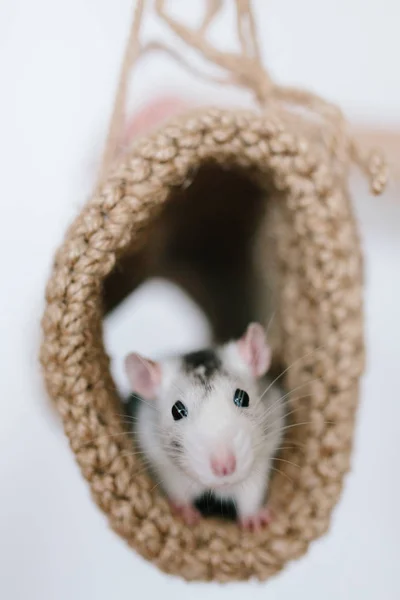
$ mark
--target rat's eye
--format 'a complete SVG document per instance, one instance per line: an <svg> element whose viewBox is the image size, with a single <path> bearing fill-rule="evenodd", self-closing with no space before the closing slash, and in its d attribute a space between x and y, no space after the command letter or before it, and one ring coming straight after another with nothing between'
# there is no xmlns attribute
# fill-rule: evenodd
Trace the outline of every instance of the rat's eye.
<svg viewBox="0 0 400 600"><path fill-rule="evenodd" d="M247 392L243 390L239 389L236 389L233 400L234 400L235 405L239 407L244 408L249 406L249 396Z"/></svg>
<svg viewBox="0 0 400 600"><path fill-rule="evenodd" d="M171 411L173 416L174 420L177 421L188 415L188 411L186 407L181 401L177 401L173 406Z"/></svg>

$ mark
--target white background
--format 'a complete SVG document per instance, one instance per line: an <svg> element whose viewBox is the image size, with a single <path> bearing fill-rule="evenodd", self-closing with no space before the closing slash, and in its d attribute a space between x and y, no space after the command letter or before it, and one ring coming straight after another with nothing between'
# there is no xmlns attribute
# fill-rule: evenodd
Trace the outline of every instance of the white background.
<svg viewBox="0 0 400 600"><path fill-rule="evenodd" d="M364 182L354 183L354 195L367 258L366 311L369 355L356 434L352 473L347 477L343 497L334 514L330 533L311 547L310 553L267 584L220 585L189 584L163 575L136 555L108 527L105 518L93 504L58 421L45 399L37 361L39 322L43 308L43 292L53 253L67 226L89 193L105 130L131 11L131 0L0 0L0 258L1 264L0 329L0 597L5 600L123 600L143 594L150 598L241 598L249 592L255 598L324 600L391 599L400 598L398 560L400 556L400 475L399 320L400 210L396 186L382 199L369 199ZM316 0L256 0L261 43L272 73L283 82L305 85L341 103L353 120L392 124L400 121L400 78L398 69L400 8L397 0L338 0L329 3ZM107 325L106 334L118 381L122 382L120 363L125 351L134 348L149 353L175 348L195 345L205 339L208 333L202 315L173 288L154 281L135 295ZM214 90L195 81L162 57L153 57L136 71L132 84L132 110L158 92L172 90L186 97L224 103L250 103L248 94ZM225 47L230 41L231 13L213 29L213 38ZM174 11L195 20L199 2L172 0ZM161 28L152 18L145 24L147 36L159 35Z"/></svg>

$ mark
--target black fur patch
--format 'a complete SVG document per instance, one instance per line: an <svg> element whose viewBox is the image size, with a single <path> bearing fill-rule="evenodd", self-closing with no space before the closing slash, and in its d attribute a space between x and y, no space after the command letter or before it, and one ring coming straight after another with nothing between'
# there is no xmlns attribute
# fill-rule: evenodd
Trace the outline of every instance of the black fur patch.
<svg viewBox="0 0 400 600"><path fill-rule="evenodd" d="M207 492L195 500L195 507L201 512L204 517L217 517L229 520L235 520L237 517L235 506L231 499L222 499L216 496L214 492Z"/></svg>
<svg viewBox="0 0 400 600"><path fill-rule="evenodd" d="M221 370L222 363L215 351L211 349L206 349L184 355L183 360L184 369L188 375L192 375L197 378L203 383L208 381L217 373Z"/></svg>

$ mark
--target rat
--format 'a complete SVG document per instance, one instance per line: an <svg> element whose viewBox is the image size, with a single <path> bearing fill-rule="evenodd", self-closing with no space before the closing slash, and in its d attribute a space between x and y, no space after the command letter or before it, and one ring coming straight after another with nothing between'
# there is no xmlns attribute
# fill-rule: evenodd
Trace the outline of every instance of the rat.
<svg viewBox="0 0 400 600"><path fill-rule="evenodd" d="M157 362L135 353L129 354L125 360L125 369L132 391L141 397L134 432L139 446L175 511L190 525L195 525L202 516L195 505L196 499L206 492L212 492L220 501L233 500L240 526L250 530L258 530L270 523L271 513L265 502L272 462L281 444L285 419L284 399L281 388L266 376L271 362L271 352L263 327L257 323L251 323L241 338L216 347L167 358Z"/></svg>

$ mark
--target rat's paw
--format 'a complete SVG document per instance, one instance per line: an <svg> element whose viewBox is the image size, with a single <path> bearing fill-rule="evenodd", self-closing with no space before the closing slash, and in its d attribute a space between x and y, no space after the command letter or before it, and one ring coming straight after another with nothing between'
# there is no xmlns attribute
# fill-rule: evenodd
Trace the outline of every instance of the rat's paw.
<svg viewBox="0 0 400 600"><path fill-rule="evenodd" d="M178 515L179 515L186 525L191 526L195 525L199 522L201 518L201 514L193 505L189 504L182 504L174 502L171 502L171 506L173 511Z"/></svg>
<svg viewBox="0 0 400 600"><path fill-rule="evenodd" d="M259 512L254 515L240 519L240 524L242 528L248 531L252 531L256 532L261 530L267 526L271 522L272 518L271 510L267 507L262 507Z"/></svg>

